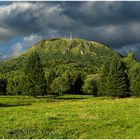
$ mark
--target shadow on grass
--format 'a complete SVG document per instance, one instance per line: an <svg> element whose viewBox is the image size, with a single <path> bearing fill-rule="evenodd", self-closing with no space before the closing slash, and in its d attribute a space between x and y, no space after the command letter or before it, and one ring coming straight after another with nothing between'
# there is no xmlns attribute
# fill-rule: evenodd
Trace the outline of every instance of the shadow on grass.
<svg viewBox="0 0 140 140"><path fill-rule="evenodd" d="M60 100L80 100L87 99L87 97L70 97L66 96L68 97L57 95L55 96L47 96L39 97L39 96L35 98L42 99L40 98L48 99L48 101L54 101L57 100L55 101Z"/></svg>
<svg viewBox="0 0 140 140"><path fill-rule="evenodd" d="M46 99L51 102L59 101L70 100L74 101L78 100L82 100L87 99L93 97L91 94L91 96L89 95L90 96L84 95L75 95L69 94L71 95L65 94L67 95L54 95L40 96L35 97L39 99L44 99L42 98Z"/></svg>
<svg viewBox="0 0 140 140"><path fill-rule="evenodd" d="M79 100L88 99L86 98L67 98L61 97L63 98L59 97L57 97L53 99L64 100Z"/></svg>
<svg viewBox="0 0 140 140"><path fill-rule="evenodd" d="M0 108L7 107L11 107L24 106L30 106L32 104L19 104L15 105L5 104L0 103Z"/></svg>

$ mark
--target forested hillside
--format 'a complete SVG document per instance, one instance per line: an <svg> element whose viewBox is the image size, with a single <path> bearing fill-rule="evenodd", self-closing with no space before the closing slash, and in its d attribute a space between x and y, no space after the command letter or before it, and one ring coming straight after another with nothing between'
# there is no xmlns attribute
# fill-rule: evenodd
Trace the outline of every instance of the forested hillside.
<svg viewBox="0 0 140 140"><path fill-rule="evenodd" d="M103 44L92 41L88 41L83 39L79 39L75 38L71 39L65 38L57 38L53 39L43 40L36 44L26 52L15 58L6 61L0 62L0 95L29 95L34 96L43 95L41 96L48 95L77 94L90 94L96 96L108 96L123 97L136 96L140 95L140 64L136 61L135 57L131 51L128 55L129 56L125 57L116 52L109 47Z"/></svg>

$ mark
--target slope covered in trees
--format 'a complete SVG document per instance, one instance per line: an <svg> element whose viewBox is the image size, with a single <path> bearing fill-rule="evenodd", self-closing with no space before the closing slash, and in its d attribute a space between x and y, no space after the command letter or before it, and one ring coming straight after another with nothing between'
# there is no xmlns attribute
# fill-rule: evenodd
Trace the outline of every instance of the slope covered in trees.
<svg viewBox="0 0 140 140"><path fill-rule="evenodd" d="M2 83L0 87L1 94L6 95L8 94L13 95L29 95L34 96L41 95L54 94L58 95L67 94L91 94L95 96L105 95L114 96L125 97L129 94L134 95L139 95L139 89L140 73L138 69L140 65L135 59L132 53L129 53L127 57L124 57L107 46L93 41L89 41L82 39L54 38L56 39L43 40L36 44L26 52L15 58L0 63L0 83Z"/></svg>

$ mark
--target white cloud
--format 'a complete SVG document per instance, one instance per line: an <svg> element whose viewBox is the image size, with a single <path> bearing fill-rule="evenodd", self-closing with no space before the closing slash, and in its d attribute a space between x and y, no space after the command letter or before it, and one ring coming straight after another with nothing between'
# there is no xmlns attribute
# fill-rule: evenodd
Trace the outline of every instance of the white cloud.
<svg viewBox="0 0 140 140"><path fill-rule="evenodd" d="M23 38L23 44L31 44L32 45L37 42L41 40L43 38L41 36L34 34L31 35Z"/></svg>
<svg viewBox="0 0 140 140"><path fill-rule="evenodd" d="M9 5L0 6L0 18L3 19L7 19L7 17L11 17L12 15L12 17L22 12L26 12L24 11L31 9L35 9L36 8L36 4L31 3L27 2L17 2L13 3Z"/></svg>
<svg viewBox="0 0 140 140"><path fill-rule="evenodd" d="M2 39L0 37L0 40L9 39L13 34L13 38L15 36L24 36L26 35L38 33L43 31L44 30L64 30L70 28L76 28L80 25L76 25L76 22L62 13L64 9L58 3L56 4L52 4L45 2L13 2L12 4L0 6L0 29L3 30L3 34L4 34ZM8 35L6 28L7 30L8 28L9 33Z"/></svg>
<svg viewBox="0 0 140 140"><path fill-rule="evenodd" d="M42 37L36 34L32 34L32 35L24 37L22 41L17 43L16 44L12 46L12 52L13 50L12 56L17 56L21 54L22 52L26 50L33 45L38 42L42 39Z"/></svg>

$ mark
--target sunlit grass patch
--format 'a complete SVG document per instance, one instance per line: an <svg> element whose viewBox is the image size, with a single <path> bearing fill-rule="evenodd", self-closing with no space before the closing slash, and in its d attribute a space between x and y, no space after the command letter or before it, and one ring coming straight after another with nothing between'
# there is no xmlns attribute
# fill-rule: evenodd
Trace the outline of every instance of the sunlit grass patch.
<svg viewBox="0 0 140 140"><path fill-rule="evenodd" d="M51 98L47 96L43 98L39 97L35 98L29 97L14 96L10 97L0 97L0 103L10 106L0 107L0 138L140 138L140 98L136 98L114 99L101 97L97 98L91 96L69 95L71 96L65 95L66 96L55 97L51 97ZM11 106L15 104L17 106Z"/></svg>

